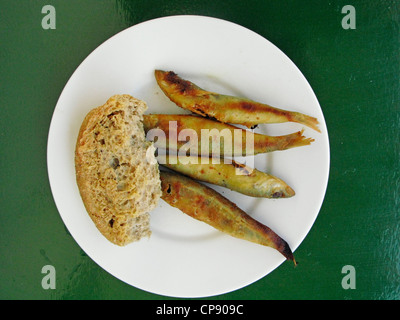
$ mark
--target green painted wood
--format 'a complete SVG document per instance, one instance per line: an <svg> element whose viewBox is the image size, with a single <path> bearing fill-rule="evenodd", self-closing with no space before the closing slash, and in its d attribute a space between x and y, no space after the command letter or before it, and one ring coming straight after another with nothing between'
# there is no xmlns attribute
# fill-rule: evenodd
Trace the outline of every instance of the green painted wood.
<svg viewBox="0 0 400 320"><path fill-rule="evenodd" d="M1 210L0 241L0 299L165 299L132 287L111 276L87 257L67 231L55 207L48 181L46 162L47 135L52 114L61 91L74 70L91 51L114 34L132 25L161 16L181 14L195 14L217 17L238 23L260 34L275 44L291 58L307 78L319 99L329 130L331 153L331 168L328 189L320 214L306 239L295 253L300 265L294 269L291 264L284 264L266 277L243 289L213 298L218 299L400 299L400 107L400 31L400 3L396 1L289 1L255 0L247 1L129 0L69 0L35 1L0 1L0 57L1 101L0 130L0 206ZM56 30L43 30L41 23L43 6L49 4L56 8ZM56 289L43 290L41 267L49 264L56 268ZM355 266L356 274L356 289L342 288L342 268L347 265ZM346 16L340 10L350 3L356 10L356 29L343 30L342 19Z"/></svg>

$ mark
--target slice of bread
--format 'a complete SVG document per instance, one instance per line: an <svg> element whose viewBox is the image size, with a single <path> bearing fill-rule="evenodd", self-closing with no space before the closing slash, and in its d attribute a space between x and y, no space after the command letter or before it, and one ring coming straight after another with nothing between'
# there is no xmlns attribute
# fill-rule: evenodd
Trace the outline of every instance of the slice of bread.
<svg viewBox="0 0 400 320"><path fill-rule="evenodd" d="M155 208L161 195L160 181L158 164L154 156L155 149L152 143L146 141L142 122L143 114L147 108L146 103L129 95L115 95L108 100L105 105L96 108L89 112L82 123L76 145L75 156L76 178L80 193L86 209L99 231L112 243L122 246L150 235L150 211Z"/></svg>

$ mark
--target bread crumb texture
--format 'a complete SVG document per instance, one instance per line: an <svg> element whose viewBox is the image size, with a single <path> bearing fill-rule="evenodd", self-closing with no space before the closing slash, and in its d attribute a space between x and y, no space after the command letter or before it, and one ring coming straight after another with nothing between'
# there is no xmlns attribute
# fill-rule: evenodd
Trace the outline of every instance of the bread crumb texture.
<svg viewBox="0 0 400 320"><path fill-rule="evenodd" d="M76 175L78 187L86 209L98 229L107 239L116 244L122 246L150 235L150 217L149 212L155 208L161 195L161 190L158 163L155 159L154 153L155 149L152 143L146 140L142 122L147 106L144 102L129 95L115 95L108 100L106 104L90 111L82 123L77 142L75 156Z"/></svg>

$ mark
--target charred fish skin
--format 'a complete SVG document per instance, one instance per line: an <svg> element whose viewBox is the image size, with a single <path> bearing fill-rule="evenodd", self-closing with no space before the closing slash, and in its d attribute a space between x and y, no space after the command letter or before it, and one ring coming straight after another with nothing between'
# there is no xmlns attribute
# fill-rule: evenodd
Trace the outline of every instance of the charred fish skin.
<svg viewBox="0 0 400 320"><path fill-rule="evenodd" d="M301 113L273 107L267 104L261 103L248 99L220 94L202 89L193 83L178 76L175 72L171 71L155 70L155 77L158 84L161 89L170 100L180 107L202 116L211 118L225 123L240 124L250 128L263 123L273 123L294 122L302 124L320 132L318 125L318 119Z"/></svg>
<svg viewBox="0 0 400 320"><path fill-rule="evenodd" d="M270 228L254 219L241 209L235 204L212 189L194 180L172 172L160 171L160 175L162 192L162 199L169 204L195 219L208 224L218 230L237 238L252 242L278 250L286 259L292 261L296 265L293 253L288 243Z"/></svg>

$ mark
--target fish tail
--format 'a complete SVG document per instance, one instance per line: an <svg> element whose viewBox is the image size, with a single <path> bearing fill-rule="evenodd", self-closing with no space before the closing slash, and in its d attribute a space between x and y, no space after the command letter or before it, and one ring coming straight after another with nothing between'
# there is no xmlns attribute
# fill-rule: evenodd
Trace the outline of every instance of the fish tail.
<svg viewBox="0 0 400 320"><path fill-rule="evenodd" d="M310 145L311 143L315 141L313 138L308 138L303 135L304 131L304 129L302 130L285 136L285 142L281 147L282 150L298 147Z"/></svg>
<svg viewBox="0 0 400 320"><path fill-rule="evenodd" d="M318 126L319 124L318 119L314 117L309 116L301 113L295 113L295 117L294 117L293 121L304 125L309 127L317 131L317 132L321 132Z"/></svg>

